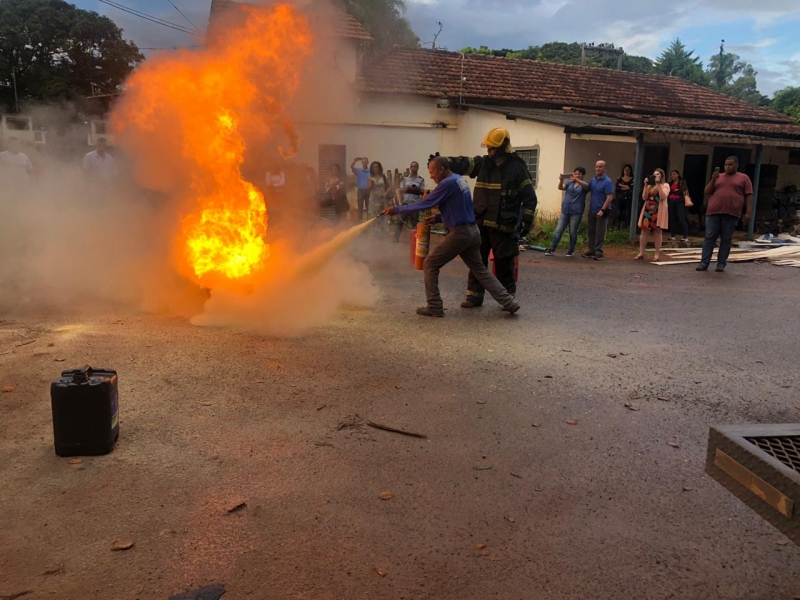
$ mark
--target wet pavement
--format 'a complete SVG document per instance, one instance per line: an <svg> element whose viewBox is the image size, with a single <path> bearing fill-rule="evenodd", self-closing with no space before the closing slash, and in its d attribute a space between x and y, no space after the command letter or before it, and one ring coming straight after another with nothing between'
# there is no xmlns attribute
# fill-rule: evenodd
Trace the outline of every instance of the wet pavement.
<svg viewBox="0 0 800 600"><path fill-rule="evenodd" d="M528 598L780 599L800 596L800 550L704 473L706 438L712 424L799 422L798 366L800 270L736 263L724 274L694 272L694 265L658 267L629 260L625 252L601 262L526 252L521 263L520 316L509 317L492 301L473 311L459 308L467 271L456 262L442 272L445 319L418 318L414 309L423 303L422 275L409 267L404 244L388 247L370 264L382 297L373 309L345 309L327 325L294 339L275 339L236 330L195 328L184 320L115 309L99 314L15 315L0 323L0 369L0 383L16 388L0 395L0 597L29 590L26 599L159 598L217 582L225 583L228 599L429 599ZM114 453L74 464L53 454L48 384L61 370L86 363L120 372L121 437ZM428 436L421 439L369 427L367 420ZM109 550L119 540L135 542L130 550ZM243 501L247 506L229 514L226 509Z"/></svg>

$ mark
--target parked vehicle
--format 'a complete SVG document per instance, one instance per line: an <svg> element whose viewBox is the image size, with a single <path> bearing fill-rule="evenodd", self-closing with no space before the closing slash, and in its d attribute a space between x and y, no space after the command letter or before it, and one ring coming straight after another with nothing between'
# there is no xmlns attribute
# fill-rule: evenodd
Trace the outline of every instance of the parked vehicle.
<svg viewBox="0 0 800 600"><path fill-rule="evenodd" d="M15 137L24 143L29 144L44 145L46 142L46 132L42 129L35 130L32 117L22 114L0 114L0 140L5 140L11 137Z"/></svg>

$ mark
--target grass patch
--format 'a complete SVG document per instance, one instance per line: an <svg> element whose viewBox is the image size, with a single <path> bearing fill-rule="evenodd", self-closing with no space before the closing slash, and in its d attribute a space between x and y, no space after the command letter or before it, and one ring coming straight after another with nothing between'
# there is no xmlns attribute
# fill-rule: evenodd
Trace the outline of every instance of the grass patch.
<svg viewBox="0 0 800 600"><path fill-rule="evenodd" d="M535 216L534 225L530 234L523 240L530 245L549 247L554 236L560 212L537 211ZM621 247L630 246L628 229L609 228L605 242L606 246L616 246ZM585 216L578 227L578 238L576 248L580 248L586 245L588 237L587 221ZM569 248L569 231L567 227L557 248Z"/></svg>

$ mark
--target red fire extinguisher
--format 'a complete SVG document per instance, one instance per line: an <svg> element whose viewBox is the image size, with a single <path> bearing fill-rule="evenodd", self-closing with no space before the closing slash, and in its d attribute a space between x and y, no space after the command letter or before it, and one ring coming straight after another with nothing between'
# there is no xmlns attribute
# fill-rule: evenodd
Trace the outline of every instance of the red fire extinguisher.
<svg viewBox="0 0 800 600"><path fill-rule="evenodd" d="M422 270L425 258L428 256L430 247L431 226L424 222L420 222L417 226L414 237L412 235L412 241L414 244L414 265L417 270Z"/></svg>
<svg viewBox="0 0 800 600"><path fill-rule="evenodd" d="M519 269L519 255L514 256L514 282L518 281ZM489 260L492 262L492 272L495 277L497 277L496 262L494 256L493 251L490 250Z"/></svg>

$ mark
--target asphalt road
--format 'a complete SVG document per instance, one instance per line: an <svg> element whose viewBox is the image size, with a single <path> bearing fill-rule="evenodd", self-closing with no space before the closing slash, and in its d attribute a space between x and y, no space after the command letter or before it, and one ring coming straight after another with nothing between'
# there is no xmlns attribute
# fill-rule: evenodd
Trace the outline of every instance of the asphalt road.
<svg viewBox="0 0 800 600"><path fill-rule="evenodd" d="M156 599L218 581L227 587L226 599L668 599L788 599L800 596L800 550L703 472L707 434L711 424L798 422L800 270L753 264L731 265L726 274L695 273L692 265L657 267L620 258L599 262L526 253L521 268L519 317L509 317L491 301L477 311L458 308L467 273L461 264L449 265L440 277L447 309L445 319L419 318L413 310L423 303L421 275L407 266L405 245L387 246L370 261L382 298L374 309L346 309L326 325L295 339L273 339L247 332L193 327L184 320L119 309L64 314L12 314L0 324L0 384L17 386L0 397L0 597L29 590L23 599ZM48 389L59 370L88 363L120 371L121 440L113 453L74 465L54 455ZM428 435L420 439L374 429L367 420ZM109 550L117 539L136 543L127 552ZM230 514L225 509L242 501L247 506Z"/></svg>

